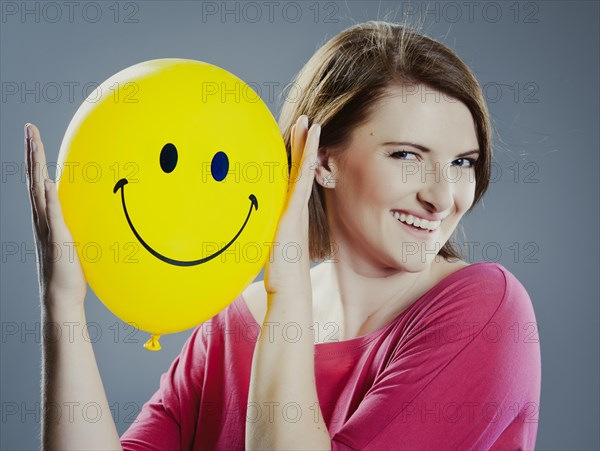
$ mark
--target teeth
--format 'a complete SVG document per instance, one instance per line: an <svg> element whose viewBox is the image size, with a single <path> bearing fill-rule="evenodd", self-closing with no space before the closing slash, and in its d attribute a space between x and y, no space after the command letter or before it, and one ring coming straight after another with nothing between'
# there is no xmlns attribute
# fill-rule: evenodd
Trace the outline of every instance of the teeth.
<svg viewBox="0 0 600 451"><path fill-rule="evenodd" d="M427 230L434 230L438 228L442 221L430 221L426 219L417 218L412 215L408 215L395 211L391 214L398 220L407 224Z"/></svg>

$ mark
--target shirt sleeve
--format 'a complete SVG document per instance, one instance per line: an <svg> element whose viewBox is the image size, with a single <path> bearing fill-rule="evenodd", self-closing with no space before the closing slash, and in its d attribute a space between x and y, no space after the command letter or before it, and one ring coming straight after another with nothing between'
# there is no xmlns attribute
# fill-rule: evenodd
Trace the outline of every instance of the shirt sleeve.
<svg viewBox="0 0 600 451"><path fill-rule="evenodd" d="M530 298L524 288L510 272L493 266L481 277L454 285L411 325L386 365L349 419L332 438L332 450L360 449L365 450L430 450L505 449L516 450L533 449L535 445L541 382L541 363L536 321Z"/></svg>
<svg viewBox="0 0 600 451"><path fill-rule="evenodd" d="M203 383L206 351L201 324L193 332L184 344L182 350L172 363L168 371L160 376L159 388L143 406L137 418L121 437L121 445L124 451L159 450L191 449L194 439L201 397L201 390Z"/></svg>

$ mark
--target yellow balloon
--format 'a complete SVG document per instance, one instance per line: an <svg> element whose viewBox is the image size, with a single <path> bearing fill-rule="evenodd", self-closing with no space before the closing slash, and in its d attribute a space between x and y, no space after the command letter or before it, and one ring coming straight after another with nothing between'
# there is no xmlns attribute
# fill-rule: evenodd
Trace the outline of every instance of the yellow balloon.
<svg viewBox="0 0 600 451"><path fill-rule="evenodd" d="M222 68L200 61L170 58L146 61L127 68L109 78L90 94L77 111L66 132L59 153L57 172L58 193L66 223L72 234L86 279L97 296L117 317L152 335L144 348L159 350L159 336L189 329L212 317L233 301L256 277L276 246L273 241L287 192L288 162L283 140L275 119L258 95L243 81Z"/></svg>

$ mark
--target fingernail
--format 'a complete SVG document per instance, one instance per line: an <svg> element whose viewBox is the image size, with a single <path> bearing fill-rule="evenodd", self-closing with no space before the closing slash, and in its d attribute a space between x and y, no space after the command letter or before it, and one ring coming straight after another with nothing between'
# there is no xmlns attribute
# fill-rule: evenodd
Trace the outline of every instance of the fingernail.
<svg viewBox="0 0 600 451"><path fill-rule="evenodd" d="M35 141L31 141L31 144L30 145L33 152L35 152L37 149L37 145Z"/></svg>
<svg viewBox="0 0 600 451"><path fill-rule="evenodd" d="M25 123L25 134L26 138L31 139L32 135L32 131L30 127L28 122L26 125Z"/></svg>
<svg viewBox="0 0 600 451"><path fill-rule="evenodd" d="M304 127L308 128L308 122L309 124L308 116L304 115L302 117L302 122L304 126Z"/></svg>
<svg viewBox="0 0 600 451"><path fill-rule="evenodd" d="M316 123L314 124L313 124L316 133L320 133L321 129L321 128L320 124Z"/></svg>

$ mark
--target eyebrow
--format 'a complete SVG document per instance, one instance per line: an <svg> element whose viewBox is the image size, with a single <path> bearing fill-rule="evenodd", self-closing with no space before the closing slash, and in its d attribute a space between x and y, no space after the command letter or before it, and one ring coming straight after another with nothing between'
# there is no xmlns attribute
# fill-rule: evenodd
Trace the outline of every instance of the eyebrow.
<svg viewBox="0 0 600 451"><path fill-rule="evenodd" d="M386 142L382 145L394 145L399 146L406 145L414 147L420 150L425 153L431 152L431 149L425 146L418 144L409 142L397 141L392 141L390 142ZM457 157L462 157L473 154L480 154L480 149L474 149L457 155Z"/></svg>

